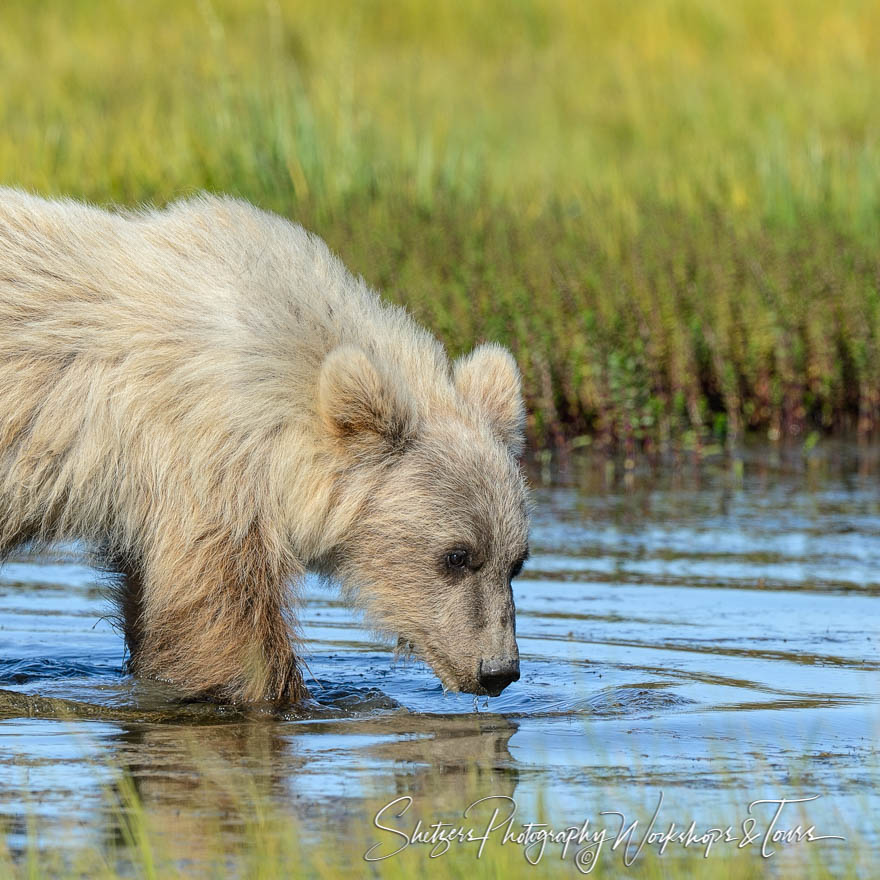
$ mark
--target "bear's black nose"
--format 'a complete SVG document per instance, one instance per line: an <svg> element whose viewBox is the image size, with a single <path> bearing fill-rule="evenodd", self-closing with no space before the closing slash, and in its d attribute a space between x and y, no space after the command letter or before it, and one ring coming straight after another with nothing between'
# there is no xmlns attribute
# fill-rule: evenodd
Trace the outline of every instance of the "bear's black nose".
<svg viewBox="0 0 880 880"><path fill-rule="evenodd" d="M507 656L481 660L478 673L478 679L480 684L490 696L497 696L511 683L518 680L520 676L519 660L518 656Z"/></svg>

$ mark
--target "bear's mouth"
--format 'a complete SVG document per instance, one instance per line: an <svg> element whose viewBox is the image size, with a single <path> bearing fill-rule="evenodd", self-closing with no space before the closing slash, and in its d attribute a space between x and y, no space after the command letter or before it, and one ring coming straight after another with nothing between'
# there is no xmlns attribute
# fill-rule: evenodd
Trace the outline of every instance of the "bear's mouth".
<svg viewBox="0 0 880 880"><path fill-rule="evenodd" d="M410 658L428 665L440 681L445 691L472 693L482 695L488 694L475 680L471 682L464 678L438 653L426 647L417 645L411 640L399 635L394 652L395 657Z"/></svg>

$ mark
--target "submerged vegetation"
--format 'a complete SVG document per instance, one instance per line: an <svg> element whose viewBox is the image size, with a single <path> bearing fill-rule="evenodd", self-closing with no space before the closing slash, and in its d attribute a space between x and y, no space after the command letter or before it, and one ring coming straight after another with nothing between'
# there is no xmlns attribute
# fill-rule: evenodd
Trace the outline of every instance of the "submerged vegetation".
<svg viewBox="0 0 880 880"><path fill-rule="evenodd" d="M102 828L97 829L72 816L63 824L53 822L50 830L33 812L18 822L13 846L0 837L0 876L5 880L52 877L95 880L189 878L308 878L314 880L369 877L396 880L428 876L442 880L528 880L535 877L626 877L638 880L800 878L804 880L855 880L868 874L872 851L862 841L853 841L830 862L822 855L822 841L807 842L806 824L799 828L800 838L765 843L763 826L747 846L725 841L725 827L693 827L687 845L689 824L663 823L649 829L651 810L633 800L628 824L594 815L592 825L555 823L544 810L526 820L515 814L508 823L510 806L488 800L476 773L463 773L456 777L452 802L434 797L428 809L404 797L366 803L356 822L328 816L324 832L310 832L296 813L280 806L276 797L241 768L211 761L195 743L197 730L193 730L191 754L198 776L191 792L215 808L184 812L168 807L158 810L131 775L106 766L114 781L105 787ZM743 831L733 818L727 841Z"/></svg>
<svg viewBox="0 0 880 880"><path fill-rule="evenodd" d="M653 0L630 5L609 0L396 1L364 3L229 0L41 3L9 0L0 12L0 182L49 194L67 194L100 202L159 203L202 189L231 192L305 223L327 239L353 270L411 309L458 354L486 337L511 345L523 369L534 440L661 445L761 430L775 438L854 428L867 435L880 427L880 236L880 139L875 100L880 92L880 5L876 2Z"/></svg>

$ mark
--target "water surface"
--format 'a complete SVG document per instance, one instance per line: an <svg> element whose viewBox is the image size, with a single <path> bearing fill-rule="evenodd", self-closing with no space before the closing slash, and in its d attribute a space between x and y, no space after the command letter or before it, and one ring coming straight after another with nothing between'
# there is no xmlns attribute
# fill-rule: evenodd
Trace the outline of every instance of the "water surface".
<svg viewBox="0 0 880 880"><path fill-rule="evenodd" d="M331 592L308 580L303 617L313 702L304 710L273 719L210 706L180 706L168 688L124 675L124 644L110 623L99 577L76 546L36 557L18 556L0 569L0 689L74 704L34 700L7 704L0 721L0 803L11 847L24 846L28 815L40 820L44 842L99 846L115 833L106 800L121 767L130 773L149 813L173 817L175 834L199 840L201 822L222 818L225 834L244 833L228 803L217 799L215 774L242 774L318 834L331 823L369 825L376 805L409 793L429 816L433 805L465 809L465 792L513 797L524 822L543 812L564 827L618 808L647 823L662 791L662 818L709 827L744 817L750 800L820 796L798 812L824 834L839 834L876 848L877 734L880 715L880 507L878 450L830 445L807 454L754 448L736 456L632 466L587 456L532 469L535 503L531 560L514 586L523 678L495 699L445 693L428 668L398 661ZM821 853L832 860L850 845L828 840Z"/></svg>

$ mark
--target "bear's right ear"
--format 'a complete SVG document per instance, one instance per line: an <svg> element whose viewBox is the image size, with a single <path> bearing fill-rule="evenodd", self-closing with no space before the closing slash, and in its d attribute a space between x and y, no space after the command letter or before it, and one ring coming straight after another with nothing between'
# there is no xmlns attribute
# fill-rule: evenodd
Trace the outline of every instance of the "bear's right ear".
<svg viewBox="0 0 880 880"><path fill-rule="evenodd" d="M486 414L496 434L515 457L520 455L524 445L525 410L522 392L520 372L512 355L506 348L494 343L487 343L478 346L469 354L456 361L454 365L454 379L455 387L463 398Z"/></svg>
<svg viewBox="0 0 880 880"><path fill-rule="evenodd" d="M318 413L328 431L355 454L368 455L390 454L402 451L413 437L415 421L414 410L404 391L382 376L365 352L358 347L349 345L336 348L327 355L320 371L317 394Z"/></svg>

